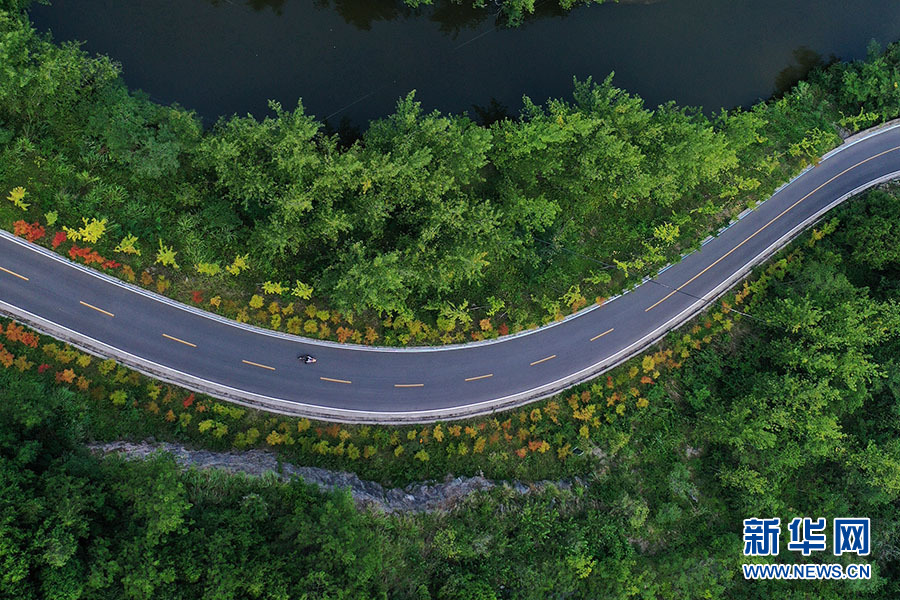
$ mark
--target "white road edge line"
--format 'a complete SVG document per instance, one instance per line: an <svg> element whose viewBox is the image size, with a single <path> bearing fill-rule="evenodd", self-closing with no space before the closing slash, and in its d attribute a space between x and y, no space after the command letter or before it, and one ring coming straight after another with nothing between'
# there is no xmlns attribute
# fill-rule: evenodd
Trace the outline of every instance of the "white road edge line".
<svg viewBox="0 0 900 600"><path fill-rule="evenodd" d="M478 342L409 348L374 347L358 344L345 344L302 337L260 328L250 325L236 322L221 316L186 305L71 261L49 250L21 239L0 228L0 236L20 245L27 249L81 270L96 278L144 296L153 300L193 314L250 332L298 343L323 347L350 348L356 350L372 352L434 352L501 343L536 333L582 316L609 304L629 293L632 289L626 289L621 293L606 299L601 305L593 305L564 318L538 328ZM872 131L854 140L833 149L821 157L816 165L811 165L779 187L765 200L755 206L754 210L758 209L808 171L824 161L864 140L884 134L900 126L900 119L895 123L890 123L875 127ZM678 263L670 263L649 279L653 279L663 271ZM681 260L694 253L693 251L682 256ZM719 230L714 237L724 230Z"/></svg>
<svg viewBox="0 0 900 600"><path fill-rule="evenodd" d="M395 415L403 416L436 415L436 419L448 419L465 418L480 414L469 409L491 405L498 406L520 397L522 401L531 401L540 398L534 394L541 394L559 384L574 385L588 376L598 375L612 368L631 356L630 352L636 347L640 349L655 342L658 333L667 331L670 324L675 323L674 329L683 324L698 305L705 305L707 296L714 298L728 289L750 272L758 259L774 252L837 205L871 187L900 177L900 171L894 171L868 182L841 196L793 228L737 270L719 285L662 325L618 352L573 374L528 390L504 397L466 405L460 408L468 409L463 414L447 416L448 409L432 409L417 411L378 412L333 408L323 410L321 406L266 396L201 379L137 356L79 333L0 300L0 307L8 307L5 312L13 316L24 314L38 322L50 325L49 330L57 329L69 332L74 339L86 340L114 351L133 360L135 370L141 371L141 366L150 365L179 376L189 381L195 381L222 390L227 390L268 403L274 402L286 404L295 409L287 414L297 414L296 408L304 406L320 416L316 418L329 418L327 414L323 417L323 413L341 413L349 415L376 417ZM242 325L203 311L192 310L187 306L130 285L67 260L42 247L27 243L1 229L2 236L26 248L81 270L95 277L142 294L150 298L193 313L234 326ZM306 343L323 343L318 340L310 340L257 328L244 326L243 329L273 337L284 338ZM898 124L859 139L847 145L848 147L868 137L873 137L899 126ZM391 349L395 351L424 351L432 348ZM352 347L356 349L355 345L329 343L328 345L346 348ZM229 401L239 404L253 405L238 399L228 397ZM587 313L592 309L576 313L573 317ZM178 380L171 382L180 385L185 384ZM373 348L359 347L372 352ZM829 154L836 154L843 146ZM528 331L533 333L544 328ZM437 349L449 349L449 347L438 347ZM653 340L647 345L647 339ZM336 420L332 414L331 420Z"/></svg>
<svg viewBox="0 0 900 600"><path fill-rule="evenodd" d="M507 396L465 405L461 414L447 416L448 412L459 409L433 409L406 411L365 411L337 408L329 408L286 399L267 396L198 378L194 376L139 357L110 345L57 324L0 300L0 307L6 307L6 313L15 315L17 311L40 323L45 323L48 330L58 328L69 333L76 339L83 339L109 349L109 356L115 357L116 352L129 358L135 365L135 370L141 371L140 365L150 365L173 375L173 384L184 385L184 381L192 381L242 396L264 404L275 403L285 405L293 410L279 411L270 406L268 410L298 416L298 408L307 409L313 418L336 420L334 413L346 415L347 421L356 422L363 418L408 417L419 419L452 420L473 417L503 405L518 398L529 402L540 398L540 394L561 384L573 385L587 377L601 374L616 366L647 345L654 343L659 334L667 331L670 324L688 320L697 305L705 305L708 301L701 298L666 322L627 347L577 372L535 388ZM817 221L830 210L847 199L871 187L900 177L900 171L895 171L868 182L840 197L792 229L745 264L729 278L703 296L720 294L723 287L726 291L753 269L757 260L783 245L798 233ZM225 397L229 401L246 406L259 407L251 402L242 402L240 398ZM213 395L208 390L199 392ZM159 378L158 374L150 373L154 377Z"/></svg>

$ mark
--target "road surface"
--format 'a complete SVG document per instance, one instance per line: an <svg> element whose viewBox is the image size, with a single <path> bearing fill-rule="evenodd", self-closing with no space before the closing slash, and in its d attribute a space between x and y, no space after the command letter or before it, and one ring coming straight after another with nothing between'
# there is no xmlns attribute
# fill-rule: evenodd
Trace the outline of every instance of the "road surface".
<svg viewBox="0 0 900 600"><path fill-rule="evenodd" d="M317 341L259 329L229 321L110 278L8 234L0 236L0 311L47 333L161 379L221 398L284 413L347 422L424 422L484 414L542 398L590 378L630 358L697 313L836 204L870 186L900 176L900 126L879 130L837 149L692 254L631 291L607 303L540 329L484 342L437 348L376 348ZM300 365L295 358L304 352L316 356L317 364Z"/></svg>

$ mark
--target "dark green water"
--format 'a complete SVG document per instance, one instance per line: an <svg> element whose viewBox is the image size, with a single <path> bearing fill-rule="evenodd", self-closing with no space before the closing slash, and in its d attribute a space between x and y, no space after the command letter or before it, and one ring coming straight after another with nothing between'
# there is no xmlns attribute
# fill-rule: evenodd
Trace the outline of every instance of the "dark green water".
<svg viewBox="0 0 900 600"><path fill-rule="evenodd" d="M516 113L524 93L537 102L570 95L572 76L602 78L614 70L616 84L641 95L652 105L671 100L712 110L746 104L768 96L803 72L803 65L818 57L862 58L871 39L884 43L900 39L900 3L896 0L668 0L583 7L564 15L552 10L553 0L540 4L538 14L516 30L498 27L494 11L472 9L437 0L435 6L414 11L390 0L55 0L52 6L36 6L30 11L35 25L62 40L83 40L88 51L107 54L123 64L125 81L163 103L176 102L199 113L209 122L221 115L252 113L262 117L269 97L291 108L301 97L308 112L335 124L345 117L358 125L391 112L398 97L414 89L426 109L477 114L472 105L487 107L493 99Z"/></svg>

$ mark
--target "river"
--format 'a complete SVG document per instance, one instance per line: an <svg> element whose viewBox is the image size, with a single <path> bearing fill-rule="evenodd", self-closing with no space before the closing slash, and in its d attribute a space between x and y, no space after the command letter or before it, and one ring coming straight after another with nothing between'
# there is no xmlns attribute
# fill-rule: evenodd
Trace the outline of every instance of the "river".
<svg viewBox="0 0 900 600"><path fill-rule="evenodd" d="M745 106L773 94L805 72L807 65L823 57L861 58L872 38L884 44L900 38L900 3L896 0L664 0L653 2L623 2L581 7L566 14L552 8L556 0L539 1L538 13L514 30L499 25L495 10L479 10L438 0L435 6L412 10L393 0L53 0L52 6L33 6L30 16L38 29L51 31L57 40L82 40L87 51L109 55L124 66L124 81L162 103L176 103L197 111L209 124L222 114L267 114L266 99L274 99L291 109L301 97L307 112L336 125L343 119L356 126L390 113L398 98L414 88L425 109L478 114L493 103L516 114L524 94L536 101L570 96L572 77L601 79L615 70L615 84L644 97L651 106L670 100L714 111L721 107Z"/></svg>

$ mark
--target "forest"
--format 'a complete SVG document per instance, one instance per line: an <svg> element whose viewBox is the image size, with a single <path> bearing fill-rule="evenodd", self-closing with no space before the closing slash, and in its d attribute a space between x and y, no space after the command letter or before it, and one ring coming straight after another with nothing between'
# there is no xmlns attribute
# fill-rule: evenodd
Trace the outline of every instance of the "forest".
<svg viewBox="0 0 900 600"><path fill-rule="evenodd" d="M147 381L115 364L77 353L4 320L0 352L0 597L17 599L136 598L407 599L684 598L891 599L900 596L900 190L887 186L849 203L758 271L744 287L644 356L585 386L499 418L418 428L348 428L255 415ZM158 105L123 86L118 65L34 33L18 0L0 0L0 216L4 226L44 242L80 236L73 256L106 265L98 251L128 266L157 252L167 260L144 272L161 292L179 272L201 278L213 293L235 286L268 318L291 320L283 305L263 311L261 281L316 294L305 333L325 336L335 312L435 322L505 314L513 328L581 306L596 295L608 295L663 265L852 132L899 115L900 47L872 48L868 60L825 66L783 96L752 108L713 115L671 105L653 108L607 81L576 83L572 100L524 101L520 116L488 123L423 110L412 95L399 101L396 113L374 123L356 140L340 140L298 106L261 119L232 116L205 131L191 111ZM181 470L168 455L135 462L91 454L86 442L152 436L212 449L269 448L281 458L351 470L390 484L482 472L493 478L576 480L570 491L552 488L522 496L503 489L473 495L448 511L388 516L356 507L347 493L323 493L303 482ZM873 553L865 558L784 552L772 562L869 562L873 579L853 582L746 582L741 575L741 520L753 516L871 517Z"/></svg>
<svg viewBox="0 0 900 600"><path fill-rule="evenodd" d="M0 591L9 598L438 598L443 599L544 598L894 598L900 595L897 546L900 541L900 364L900 233L895 216L900 210L900 188L876 190L838 210L829 223L773 259L765 292L741 309L749 314L660 378L647 408L607 420L600 437L584 441L598 460L571 465L578 482L568 491L552 487L524 496L500 488L472 495L448 511L387 515L355 507L348 493L324 494L302 482L181 470L167 454L142 462L90 454L83 444L101 434L94 400L86 393L10 365L0 373ZM773 562L869 562L872 580L827 582L747 582L741 575L741 520L750 516L866 516L872 518L872 554L864 558L783 551Z"/></svg>
<svg viewBox="0 0 900 600"><path fill-rule="evenodd" d="M0 596L19 599L134 598L404 599L687 598L888 599L900 597L900 225L900 190L887 186L843 206L712 309L646 355L587 385L495 419L412 428L349 428L257 415L163 386L3 321L0 348ZM165 262L144 273L162 293L176 274L197 271L212 291L241 288L265 317L289 319L283 305L265 312L260 282L296 287L319 304L306 314L322 336L337 309L347 314L462 321L471 306L521 325L583 305L587 296L613 293L693 246L712 229L757 200L849 133L899 115L900 46L872 50L865 61L831 64L772 102L711 116L672 104L651 109L609 81L576 83L572 100L524 101L520 116L487 123L424 111L410 94L394 114L371 124L358 140L340 140L302 110L276 107L268 118L226 117L207 131L190 111L157 105L122 84L117 64L35 34L18 0L0 0L0 179L2 224L48 244L78 236L73 256L99 265L162 255ZM134 462L89 453L85 442L151 436L213 449L269 448L281 458L352 470L389 484L479 472L500 479L576 481L572 487L519 495L503 489L473 495L448 511L388 516L356 507L347 493L323 493L303 482L181 470L169 456ZM753 516L871 517L873 553L865 558L783 552L771 562L868 562L873 579L853 582L747 582L741 575L741 520Z"/></svg>
<svg viewBox="0 0 900 600"><path fill-rule="evenodd" d="M467 115L444 115L421 107L413 92L398 101L396 113L371 123L357 140L343 140L298 106L286 108L273 104L270 116L232 116L205 130L195 114L175 106L160 106L122 84L119 66L107 57L90 57L72 44L57 45L33 30L18 0L3 0L0 25L0 169L2 195L25 194L21 203L0 202L0 219L8 230L16 223L65 229L68 243L86 238L90 249L139 273L144 267L182 285L181 299L221 297L245 308L250 297L265 291L267 302L312 298L312 316L324 309L347 319L339 325L362 337L368 325L389 344L454 342L537 326L622 291L675 259L840 141L840 135L898 116L900 48L872 49L868 61L837 63L817 72L782 97L751 108L714 114L670 104L651 108L607 79L575 81L572 98L536 103L525 97L518 117L478 123ZM295 332L334 338L336 327L321 328L298 321ZM404 332L380 334L385 322L411 324Z"/></svg>

